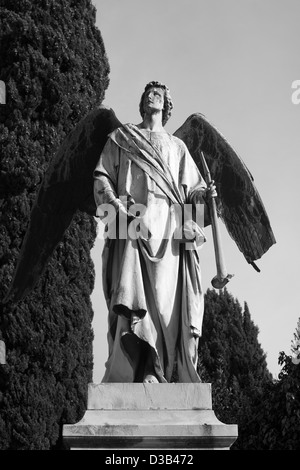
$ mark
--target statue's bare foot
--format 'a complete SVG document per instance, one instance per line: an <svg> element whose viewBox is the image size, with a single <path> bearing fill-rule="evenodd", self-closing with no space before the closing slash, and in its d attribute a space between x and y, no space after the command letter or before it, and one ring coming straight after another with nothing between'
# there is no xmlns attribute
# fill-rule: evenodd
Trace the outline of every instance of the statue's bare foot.
<svg viewBox="0 0 300 470"><path fill-rule="evenodd" d="M154 375L150 373L151 374L146 374L144 378L143 383L159 383L157 377Z"/></svg>
<svg viewBox="0 0 300 470"><path fill-rule="evenodd" d="M145 365L144 370L144 374L143 383L159 383L158 379L155 373L155 370L151 353L148 353L148 354L146 357Z"/></svg>

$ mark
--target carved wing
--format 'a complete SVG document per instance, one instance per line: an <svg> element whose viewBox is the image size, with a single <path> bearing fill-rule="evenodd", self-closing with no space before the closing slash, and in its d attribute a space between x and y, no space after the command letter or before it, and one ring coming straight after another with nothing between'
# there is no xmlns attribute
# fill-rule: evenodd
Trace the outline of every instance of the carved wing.
<svg viewBox="0 0 300 470"><path fill-rule="evenodd" d="M96 215L96 207L93 194L93 172L107 139L108 134L121 125L112 109L100 106L85 117L66 138L51 162L45 174L38 193L32 208L29 225L25 235L12 282L3 302L10 300L17 301L24 297L34 286L44 269L57 244L61 241L66 230L69 226L76 211L80 210L91 215Z"/></svg>
<svg viewBox="0 0 300 470"><path fill-rule="evenodd" d="M200 113L194 113L184 123L174 134L185 142L201 173L204 174L200 157L201 150L204 153L211 175L215 182L218 194L216 200L218 214L224 222L229 233L246 259L255 269L259 271L254 261L260 258L276 241L270 225L269 219L260 196L254 184L253 178L249 170L241 159L218 130Z"/></svg>

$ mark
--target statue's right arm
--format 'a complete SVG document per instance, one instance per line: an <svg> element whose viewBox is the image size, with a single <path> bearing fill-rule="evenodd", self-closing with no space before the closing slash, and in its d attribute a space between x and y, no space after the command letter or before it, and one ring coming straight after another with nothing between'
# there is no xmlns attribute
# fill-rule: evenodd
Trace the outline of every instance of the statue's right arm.
<svg viewBox="0 0 300 470"><path fill-rule="evenodd" d="M127 213L119 197L117 187L119 162L120 154L119 156L120 148L109 138L104 148L93 174L94 178L94 197L97 208L96 216L100 218L104 211L100 208L107 204L112 205L116 212L121 211Z"/></svg>

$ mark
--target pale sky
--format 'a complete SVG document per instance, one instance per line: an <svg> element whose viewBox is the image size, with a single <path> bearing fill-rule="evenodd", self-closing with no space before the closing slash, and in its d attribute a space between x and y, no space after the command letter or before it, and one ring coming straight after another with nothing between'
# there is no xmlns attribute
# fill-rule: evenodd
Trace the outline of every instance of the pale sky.
<svg viewBox="0 0 300 470"><path fill-rule="evenodd" d="M104 103L113 109L121 122L140 122L138 106L145 84L152 80L163 81L170 89L174 104L173 113L165 128L170 132L175 132L191 113L200 112L221 131L250 169L270 219L277 243L257 263L262 272L257 273L246 261L222 224L223 248L228 272L235 275L227 286L229 292L242 304L247 301L252 319L259 329L258 339L267 357L268 368L276 378L281 369L278 365L279 351L291 354L291 344L300 314L298 302L299 225L298 210L299 196L300 104L292 103L292 83L300 79L300 34L299 30L300 0L187 0L92 0L97 9L97 25L101 32L111 68L109 85ZM94 382L101 382L107 357L107 311L102 292L101 269L102 242L98 238L92 253L96 271L96 283L92 298L94 310ZM211 229L206 228L208 240L200 252L204 290L211 287L210 282L216 271Z"/></svg>

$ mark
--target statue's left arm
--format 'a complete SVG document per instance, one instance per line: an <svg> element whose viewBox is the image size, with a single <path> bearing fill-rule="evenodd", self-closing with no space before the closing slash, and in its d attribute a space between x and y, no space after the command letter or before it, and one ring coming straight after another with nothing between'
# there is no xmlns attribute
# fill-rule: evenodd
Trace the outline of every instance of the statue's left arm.
<svg viewBox="0 0 300 470"><path fill-rule="evenodd" d="M184 142L180 144L183 155L181 162L180 175L181 173L181 183L184 189L186 203L192 204L196 208L200 206L203 219L201 225L205 227L211 224L209 208L207 201L207 195L208 187L203 176L192 157Z"/></svg>

